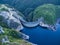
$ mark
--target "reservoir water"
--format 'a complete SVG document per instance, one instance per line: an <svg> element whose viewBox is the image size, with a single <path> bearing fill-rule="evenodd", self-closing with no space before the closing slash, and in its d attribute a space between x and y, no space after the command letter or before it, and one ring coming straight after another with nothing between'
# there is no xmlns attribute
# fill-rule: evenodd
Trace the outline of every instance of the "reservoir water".
<svg viewBox="0 0 60 45"><path fill-rule="evenodd" d="M30 38L31 39L27 40L38 45L60 45L60 25L58 25L56 26L57 30L56 31L52 31L47 29L42 28L39 26L32 28L27 28L25 27L22 32L30 36Z"/></svg>
<svg viewBox="0 0 60 45"><path fill-rule="evenodd" d="M39 26L33 28L29 28L25 27L24 28L22 32L30 36L30 38L31 39L27 40L38 45L60 45L60 25L55 26L57 27L57 30L56 31L52 31L47 29L42 28ZM60 5L60 0L45 0L47 1L43 0L28 0L30 1L26 0L0 0L0 3L4 4L8 4L13 7L22 12L22 13L26 13L24 12L26 10L24 9L31 8L35 9L37 6L48 3L59 5ZM27 15L28 13L26 11Z"/></svg>

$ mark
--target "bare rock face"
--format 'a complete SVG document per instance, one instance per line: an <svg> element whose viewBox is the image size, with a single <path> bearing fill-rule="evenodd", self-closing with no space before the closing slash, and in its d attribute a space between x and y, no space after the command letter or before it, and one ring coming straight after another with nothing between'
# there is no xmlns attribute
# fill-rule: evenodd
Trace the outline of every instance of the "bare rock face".
<svg viewBox="0 0 60 45"><path fill-rule="evenodd" d="M12 28L16 29L20 24L16 22L13 22L15 21L11 19L10 22L10 23L9 27Z"/></svg>
<svg viewBox="0 0 60 45"><path fill-rule="evenodd" d="M0 34L4 33L3 29L0 25Z"/></svg>
<svg viewBox="0 0 60 45"><path fill-rule="evenodd" d="M7 11L2 10L4 11L0 11L0 16L4 17L3 22L7 24L10 28L14 29L19 30L23 29L23 27L20 21L20 20L13 16L14 15L15 15L16 14L18 18L18 15L15 11L11 11L14 9L10 8L6 8L9 10ZM13 13L15 12L15 14Z"/></svg>

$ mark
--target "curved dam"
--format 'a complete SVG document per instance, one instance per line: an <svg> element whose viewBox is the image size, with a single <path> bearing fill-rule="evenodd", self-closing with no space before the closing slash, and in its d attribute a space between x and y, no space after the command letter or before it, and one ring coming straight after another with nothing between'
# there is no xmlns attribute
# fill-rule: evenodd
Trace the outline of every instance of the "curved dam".
<svg viewBox="0 0 60 45"><path fill-rule="evenodd" d="M38 21L34 22L23 22L21 21L24 26L29 27L34 27L38 25L40 23Z"/></svg>
<svg viewBox="0 0 60 45"><path fill-rule="evenodd" d="M22 33L23 33L29 36L29 40L26 41L28 41L37 44L37 45L60 45L60 24L58 24L56 25L57 31L51 31L47 29L42 28L38 25L37 27L34 27L34 28L28 28L28 27L24 27L24 29L22 30ZM50 4L60 5L60 0L1 0L0 2L5 4L9 4L11 6L15 8L21 12L25 15L25 11L27 8L33 8L33 11L38 6L43 4L47 4L48 2ZM22 21L21 18L17 18L21 20L21 23L23 24L23 23L26 24L25 26L27 26L27 23L29 24L28 26L32 25L32 24L29 24L29 22L26 22L24 19ZM26 12L28 16L28 12L31 12L31 11L29 11L29 10ZM27 1L28 1L28 2ZM31 22L32 23L32 22Z"/></svg>
<svg viewBox="0 0 60 45"><path fill-rule="evenodd" d="M39 25L40 21L42 21L42 17L36 21L34 22L28 22L25 20L20 16L20 20L23 25L27 27L35 27Z"/></svg>

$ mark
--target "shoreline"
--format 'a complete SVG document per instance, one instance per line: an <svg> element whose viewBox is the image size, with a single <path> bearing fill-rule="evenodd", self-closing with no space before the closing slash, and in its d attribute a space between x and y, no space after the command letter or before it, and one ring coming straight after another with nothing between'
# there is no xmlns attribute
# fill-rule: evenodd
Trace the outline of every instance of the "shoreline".
<svg viewBox="0 0 60 45"><path fill-rule="evenodd" d="M56 31L56 27L53 25L44 24L43 22L39 22L41 23L39 25L43 28L45 28L51 30Z"/></svg>

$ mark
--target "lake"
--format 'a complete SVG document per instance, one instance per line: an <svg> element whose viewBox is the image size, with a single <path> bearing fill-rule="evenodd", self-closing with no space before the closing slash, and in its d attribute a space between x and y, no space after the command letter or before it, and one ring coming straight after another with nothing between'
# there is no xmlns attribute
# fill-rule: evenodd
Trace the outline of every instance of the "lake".
<svg viewBox="0 0 60 45"><path fill-rule="evenodd" d="M47 29L42 28L39 26L33 28L29 28L25 27L22 32L30 36L30 38L31 39L27 40L38 45L60 45L60 25L56 25L57 30L56 31L52 31Z"/></svg>
<svg viewBox="0 0 60 45"><path fill-rule="evenodd" d="M60 45L60 25L55 26L57 27L57 30L56 31L52 31L47 29L42 28L39 26L33 28L29 28L25 27L24 28L22 32L30 36L30 39L27 41L29 41L36 44L41 45ZM0 3L4 4L8 4L13 7L22 12L23 13L26 13L24 11L26 10L24 9L30 8L34 8L34 10L37 6L48 3L59 5L60 5L60 0L45 0L47 1L43 0L28 0L30 1L26 0L19 0L21 1L17 0L18 1L14 0L1 0ZM27 15L28 13L26 11ZM28 9L28 11L29 11L29 10Z"/></svg>

